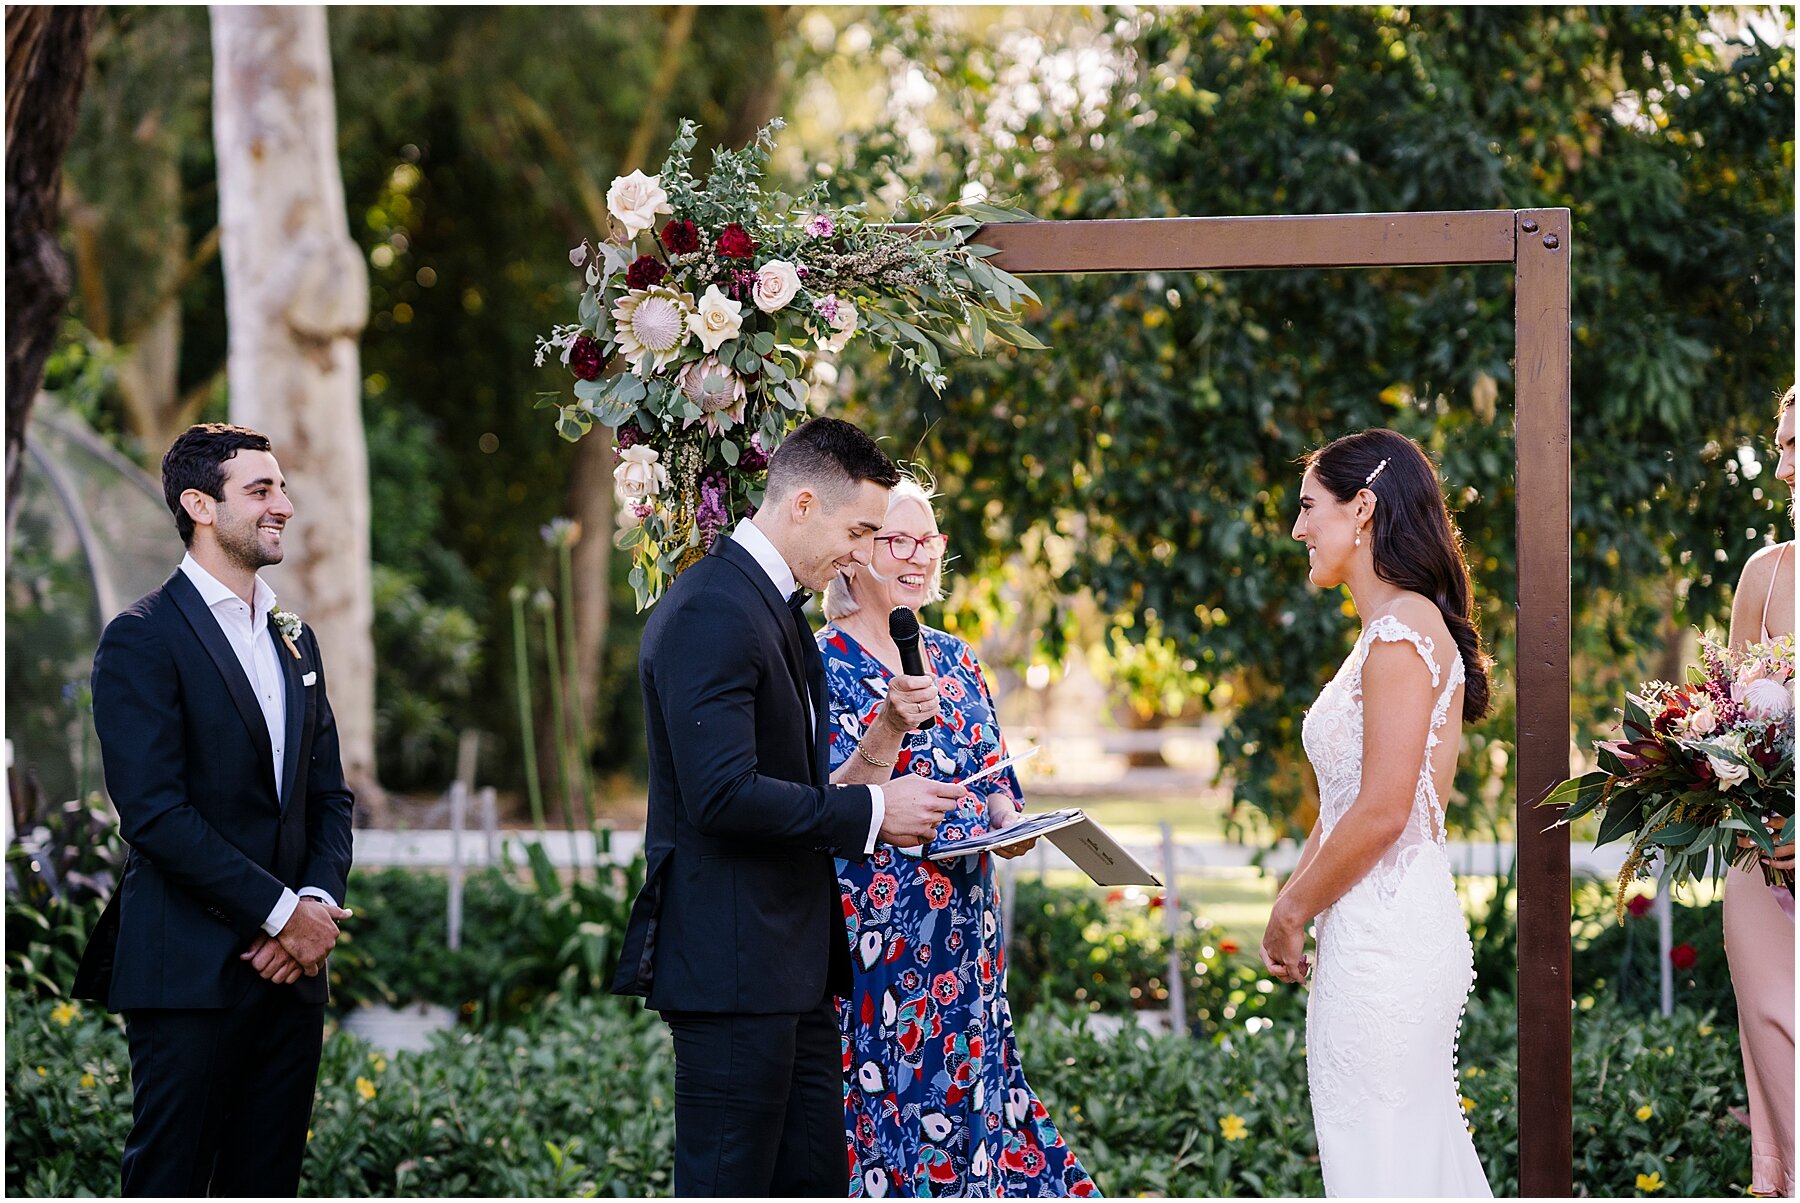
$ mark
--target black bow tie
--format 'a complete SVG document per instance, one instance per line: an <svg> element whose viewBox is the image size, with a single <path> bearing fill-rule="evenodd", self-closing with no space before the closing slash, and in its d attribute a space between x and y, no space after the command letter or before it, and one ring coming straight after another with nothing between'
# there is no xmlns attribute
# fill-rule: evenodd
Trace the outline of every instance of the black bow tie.
<svg viewBox="0 0 1800 1203"><path fill-rule="evenodd" d="M803 587L795 589L788 597L787 603L791 611L797 614L801 613L811 597L811 593Z"/></svg>

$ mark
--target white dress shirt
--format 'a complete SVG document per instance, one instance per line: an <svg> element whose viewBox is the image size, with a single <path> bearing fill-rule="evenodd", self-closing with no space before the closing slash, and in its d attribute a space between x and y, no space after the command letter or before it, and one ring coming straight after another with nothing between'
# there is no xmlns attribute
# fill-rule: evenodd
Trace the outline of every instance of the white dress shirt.
<svg viewBox="0 0 1800 1203"><path fill-rule="evenodd" d="M267 617L276 606L275 592L258 577L254 577L254 605L246 605L243 599L200 566L189 553L179 567L195 587L232 648L256 696L266 724L271 748L275 789L280 800L287 750L285 746L286 708L285 685L275 641ZM286 887L262 927L272 937L284 928L302 896L316 897L334 906L337 902L318 887L305 887L298 894Z"/></svg>
<svg viewBox="0 0 1800 1203"><path fill-rule="evenodd" d="M798 583L789 565L767 536L749 518L745 518L734 529L732 538L752 556L774 584L780 596L785 600L798 588ZM874 851L885 812L884 794L881 787L872 784L867 786L871 796L871 824L864 852L871 855ZM809 688L806 692L808 715L816 731L817 719Z"/></svg>

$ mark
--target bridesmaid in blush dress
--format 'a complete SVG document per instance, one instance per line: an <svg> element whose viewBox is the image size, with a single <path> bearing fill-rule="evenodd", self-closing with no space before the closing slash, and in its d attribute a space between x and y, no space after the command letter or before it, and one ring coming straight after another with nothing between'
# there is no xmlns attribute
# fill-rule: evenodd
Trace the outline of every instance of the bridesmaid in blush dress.
<svg viewBox="0 0 1800 1203"><path fill-rule="evenodd" d="M1729 869L1724 894L1724 941L1737 1001L1752 1133L1752 1195L1794 1197L1795 937L1793 895L1768 886L1760 870ZM1734 597L1730 641L1734 649L1794 632L1795 554L1792 540L1757 551L1746 566ZM1777 477L1792 491L1794 484L1794 390L1790 388L1780 403ZM1776 867L1794 870L1794 843L1777 846Z"/></svg>

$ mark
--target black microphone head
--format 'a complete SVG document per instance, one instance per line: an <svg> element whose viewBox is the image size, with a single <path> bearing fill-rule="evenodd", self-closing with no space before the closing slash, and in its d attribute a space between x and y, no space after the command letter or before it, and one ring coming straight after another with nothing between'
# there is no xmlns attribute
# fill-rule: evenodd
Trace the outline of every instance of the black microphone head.
<svg viewBox="0 0 1800 1203"><path fill-rule="evenodd" d="M901 606L891 610L889 618L889 633L897 644L916 642L920 635L920 625L916 614L909 607Z"/></svg>

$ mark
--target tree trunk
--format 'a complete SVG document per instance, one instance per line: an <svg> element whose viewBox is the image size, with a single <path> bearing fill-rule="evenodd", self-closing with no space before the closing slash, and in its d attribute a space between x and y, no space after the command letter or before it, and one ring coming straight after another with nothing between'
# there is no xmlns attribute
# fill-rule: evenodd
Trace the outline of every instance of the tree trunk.
<svg viewBox="0 0 1800 1203"><path fill-rule="evenodd" d="M216 7L211 10L215 70L214 113L229 340L228 366L231 420L267 433L295 496L297 513L285 563L270 576L284 604L314 626L328 662L331 695L346 776L373 814L381 809L374 762L374 680L367 454L360 404L359 337L368 317L368 281L363 257L349 235L342 178L336 152L336 119L325 12L319 7Z"/></svg>
<svg viewBox="0 0 1800 1203"><path fill-rule="evenodd" d="M78 103L87 67L88 47L101 10L95 6L57 7L16 5L6 10L6 277L11 303L6 310L6 489L8 546L13 524L26 425L71 287L71 272L57 242L61 164L77 121Z"/></svg>

